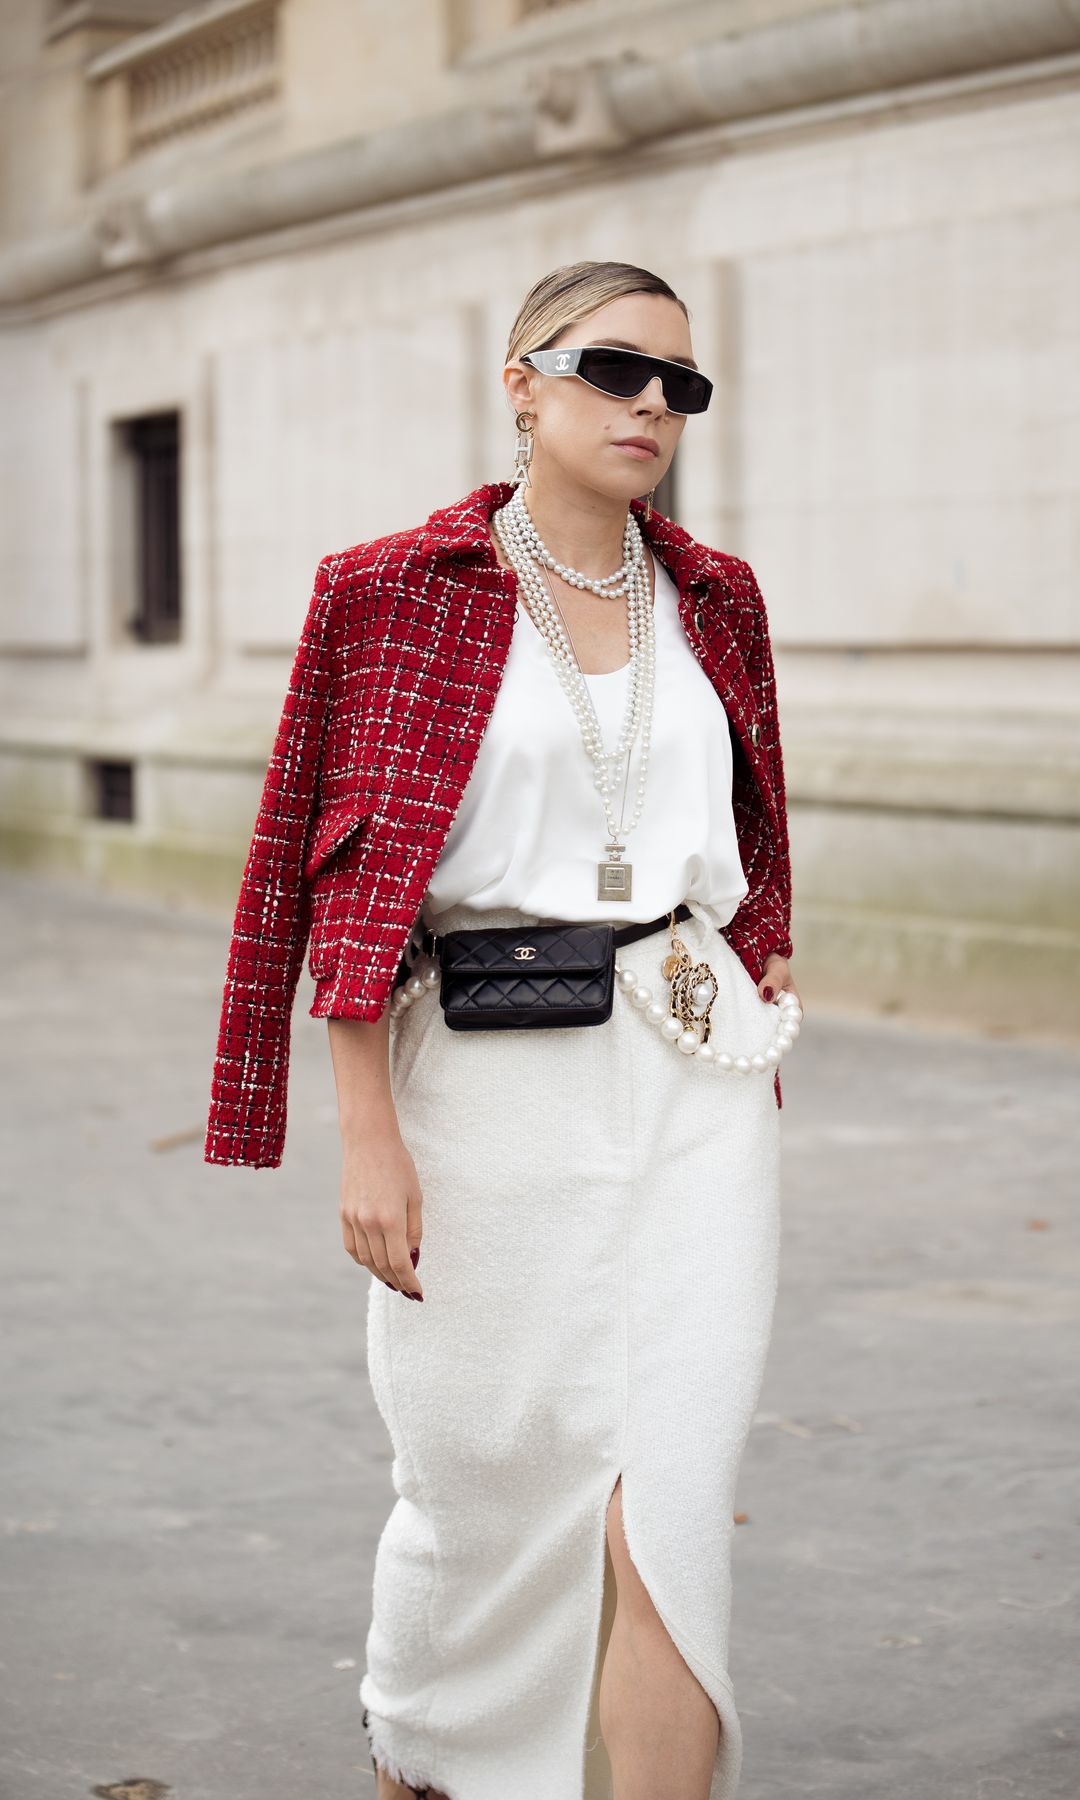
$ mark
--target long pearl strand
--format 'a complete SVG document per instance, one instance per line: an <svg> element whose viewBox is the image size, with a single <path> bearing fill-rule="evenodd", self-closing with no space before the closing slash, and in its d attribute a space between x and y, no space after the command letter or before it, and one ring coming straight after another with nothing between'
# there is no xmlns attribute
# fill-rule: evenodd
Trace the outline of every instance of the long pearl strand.
<svg viewBox="0 0 1080 1800"><path fill-rule="evenodd" d="M594 783L600 793L611 840L631 830L641 818L647 781L655 675L654 615L649 589L644 542L635 516L629 512L624 533L624 562L613 576L593 579L565 567L549 553L536 532L519 487L509 502L493 514L493 521L508 558L529 597L531 615L543 637L559 681L576 716L587 753L594 764ZM606 750L593 699L560 616L549 597L538 559L572 584L611 598L626 594L630 650L629 689L622 727L613 750ZM621 762L628 753L641 726L641 752L632 818L617 825L611 804Z"/></svg>
<svg viewBox="0 0 1080 1800"><path fill-rule="evenodd" d="M779 1008L779 1020L772 1038L763 1051L746 1056L701 1040L692 1029L683 1027L661 1000L654 999L651 988L639 981L637 973L616 959L616 985L659 1031L660 1035L683 1054L694 1058L706 1066L734 1074L769 1073L776 1067L799 1035L803 1011L796 995L781 989L774 1004ZM418 958L412 974L394 990L390 1004L392 1020L441 984L440 958L424 955Z"/></svg>

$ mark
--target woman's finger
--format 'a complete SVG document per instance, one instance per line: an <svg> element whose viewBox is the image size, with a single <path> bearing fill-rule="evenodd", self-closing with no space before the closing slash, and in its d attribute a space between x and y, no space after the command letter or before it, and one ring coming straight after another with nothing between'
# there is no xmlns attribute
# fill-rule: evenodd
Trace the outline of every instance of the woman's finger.
<svg viewBox="0 0 1080 1800"><path fill-rule="evenodd" d="M769 1002L775 1001L777 995L788 981L788 966L783 959L770 957L767 969L758 984L759 997L764 1001Z"/></svg>
<svg viewBox="0 0 1080 1800"><path fill-rule="evenodd" d="M423 1298L411 1259L409 1245L405 1232L402 1230L387 1241L392 1274L401 1291L409 1297Z"/></svg>
<svg viewBox="0 0 1080 1800"><path fill-rule="evenodd" d="M371 1261L370 1266L373 1272L390 1287L397 1290L397 1282L392 1268L385 1234L382 1229L372 1224L365 1229Z"/></svg>
<svg viewBox="0 0 1080 1800"><path fill-rule="evenodd" d="M419 1261L422 1238L422 1194L418 1186L415 1190L410 1188L406 1204L406 1214L405 1231L412 1268L416 1271Z"/></svg>
<svg viewBox="0 0 1080 1800"><path fill-rule="evenodd" d="M358 1264L362 1261L352 1222L342 1209L340 1216L343 1244L346 1251Z"/></svg>

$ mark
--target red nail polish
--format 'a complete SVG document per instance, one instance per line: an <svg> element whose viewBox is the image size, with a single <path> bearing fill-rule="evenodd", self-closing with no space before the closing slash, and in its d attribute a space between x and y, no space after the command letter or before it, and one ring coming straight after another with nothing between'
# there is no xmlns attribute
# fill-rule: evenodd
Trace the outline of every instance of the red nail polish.
<svg viewBox="0 0 1080 1800"><path fill-rule="evenodd" d="M418 1264L420 1253L420 1251L418 1247L410 1251L410 1256L413 1268L415 1269Z"/></svg>
<svg viewBox="0 0 1080 1800"><path fill-rule="evenodd" d="M770 986L766 986L764 990L764 998L767 1002L773 1000L773 990Z"/></svg>

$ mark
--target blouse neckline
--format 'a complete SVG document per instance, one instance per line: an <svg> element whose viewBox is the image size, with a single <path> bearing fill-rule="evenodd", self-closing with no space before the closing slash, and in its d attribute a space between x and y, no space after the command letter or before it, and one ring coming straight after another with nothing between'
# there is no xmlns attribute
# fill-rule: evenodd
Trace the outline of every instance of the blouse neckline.
<svg viewBox="0 0 1080 1800"><path fill-rule="evenodd" d="M612 670L596 672L582 672L587 682L605 682L628 677L631 664L629 659L625 663ZM519 614L524 616L527 627L538 647L547 655L547 647L537 626L519 596L516 601ZM653 561L653 598L654 622L656 614L656 598L661 578L661 565L652 548L647 546L648 553Z"/></svg>

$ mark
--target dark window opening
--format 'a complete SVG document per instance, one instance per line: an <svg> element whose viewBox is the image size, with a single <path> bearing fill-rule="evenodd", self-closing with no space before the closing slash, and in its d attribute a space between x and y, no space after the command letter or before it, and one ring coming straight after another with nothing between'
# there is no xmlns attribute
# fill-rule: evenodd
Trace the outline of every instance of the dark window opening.
<svg viewBox="0 0 1080 1800"><path fill-rule="evenodd" d="M181 629L180 515L180 414L174 410L126 421L121 431L133 467L133 609L128 623L134 636L143 643L177 642Z"/></svg>
<svg viewBox="0 0 1080 1800"><path fill-rule="evenodd" d="M134 821L134 764L131 760L109 759L94 759L89 764L93 816L97 818L130 821Z"/></svg>

